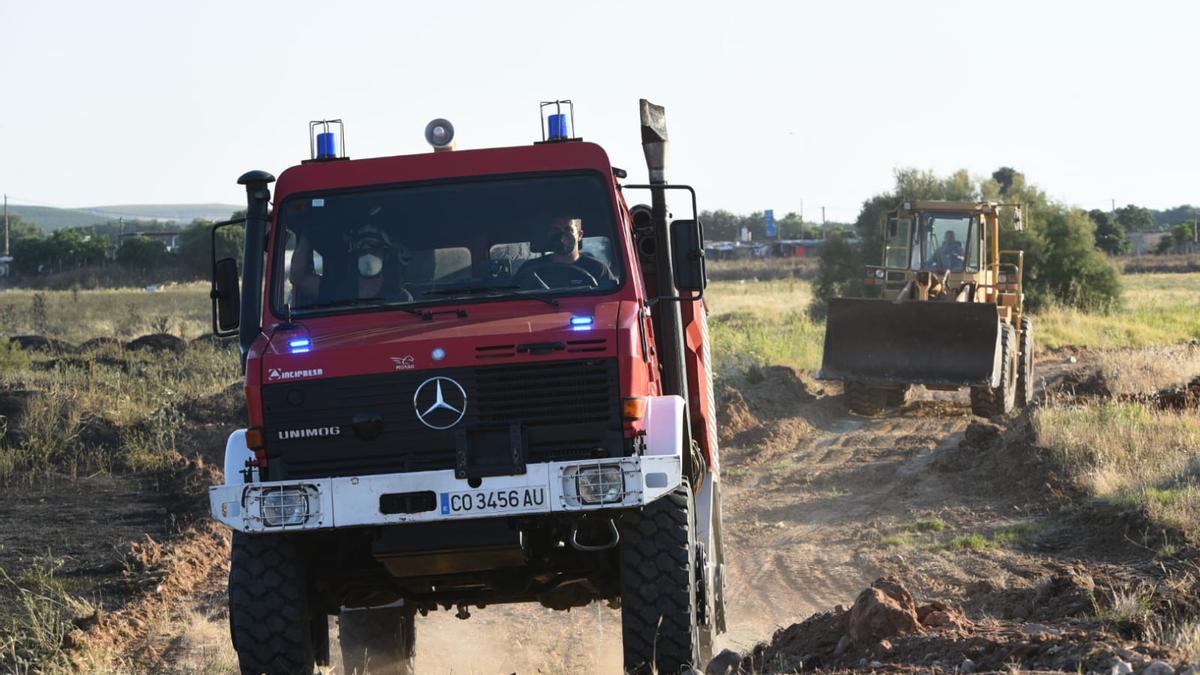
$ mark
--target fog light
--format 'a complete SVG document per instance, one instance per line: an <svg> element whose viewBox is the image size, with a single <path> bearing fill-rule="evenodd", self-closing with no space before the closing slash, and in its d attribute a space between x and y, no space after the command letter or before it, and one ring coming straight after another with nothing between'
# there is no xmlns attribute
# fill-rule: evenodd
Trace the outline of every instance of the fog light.
<svg viewBox="0 0 1200 675"><path fill-rule="evenodd" d="M262 520L267 527L277 527L301 525L309 518L308 494L303 487L281 487L262 494L260 498L260 509Z"/></svg>
<svg viewBox="0 0 1200 675"><path fill-rule="evenodd" d="M624 478L622 469L618 466L604 466L602 467L585 467L580 469L576 476L576 486L579 497L582 502L590 504L620 502L624 496Z"/></svg>

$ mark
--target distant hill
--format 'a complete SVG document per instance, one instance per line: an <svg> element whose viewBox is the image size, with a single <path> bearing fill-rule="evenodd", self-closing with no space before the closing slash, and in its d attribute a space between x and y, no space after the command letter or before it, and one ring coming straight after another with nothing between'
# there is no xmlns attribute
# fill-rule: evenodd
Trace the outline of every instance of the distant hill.
<svg viewBox="0 0 1200 675"><path fill-rule="evenodd" d="M123 218L127 220L152 220L188 223L195 219L219 220L228 219L235 211L242 210L244 206L221 204L153 204L100 206L69 209L9 204L9 213L19 216L22 221L37 223L45 233L67 227L82 227L114 221Z"/></svg>

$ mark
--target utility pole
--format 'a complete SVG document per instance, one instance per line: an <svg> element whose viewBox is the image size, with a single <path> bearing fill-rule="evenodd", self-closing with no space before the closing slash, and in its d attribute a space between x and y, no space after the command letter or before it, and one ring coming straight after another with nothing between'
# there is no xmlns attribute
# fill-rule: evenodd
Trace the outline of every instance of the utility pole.
<svg viewBox="0 0 1200 675"><path fill-rule="evenodd" d="M8 205L7 194L4 194L3 203L4 233L4 256L10 256L9 237L9 231Z"/></svg>
<svg viewBox="0 0 1200 675"><path fill-rule="evenodd" d="M825 226L827 222L826 217L826 207L822 205L821 209L822 215L822 223L823 227Z"/></svg>

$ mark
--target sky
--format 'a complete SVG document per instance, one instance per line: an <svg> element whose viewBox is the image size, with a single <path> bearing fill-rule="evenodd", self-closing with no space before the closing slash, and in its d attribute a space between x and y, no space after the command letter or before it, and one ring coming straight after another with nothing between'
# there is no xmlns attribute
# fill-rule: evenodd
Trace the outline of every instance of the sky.
<svg viewBox="0 0 1200 675"><path fill-rule="evenodd" d="M1200 200L1200 137L1197 133L1200 3L1139 1L875 2L707 2L537 2L225 2L73 2L0 0L0 189L15 203L60 206L147 203L243 202L236 178L250 168L278 173L308 156L307 122L342 117L351 158L424 152L423 126L437 116L453 121L459 148L523 145L539 139L538 101L565 98L575 101L577 135L601 144L634 181L646 179L637 128L639 97L665 106L671 142L668 180L697 187L701 209L802 211L807 220L853 220L863 200L892 186L894 169L904 167L988 175L999 166L1014 166L1056 199L1089 209L1132 203L1159 209Z"/></svg>

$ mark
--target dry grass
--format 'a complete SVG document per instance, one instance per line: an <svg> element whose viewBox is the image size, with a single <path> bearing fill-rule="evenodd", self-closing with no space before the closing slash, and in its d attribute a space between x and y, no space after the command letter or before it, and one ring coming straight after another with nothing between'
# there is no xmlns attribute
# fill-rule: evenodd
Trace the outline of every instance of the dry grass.
<svg viewBox="0 0 1200 675"><path fill-rule="evenodd" d="M1101 372L1111 392L1116 395L1152 394L1162 389L1184 385L1192 378L1200 374L1200 344L1189 344L1122 350L1101 354Z"/></svg>
<svg viewBox="0 0 1200 675"><path fill-rule="evenodd" d="M142 289L116 289L61 291L6 290L0 293L0 335L45 335L76 343L99 336L125 338L152 333L171 333L187 338L194 338L208 332L211 319L208 283L196 282L172 286L153 292Z"/></svg>
<svg viewBox="0 0 1200 675"><path fill-rule="evenodd" d="M1035 317L1035 325L1040 345L1052 348L1067 345L1106 349L1132 347L1160 346L1200 339L1200 292L1200 273L1183 274L1154 274L1124 275L1123 309L1107 313L1089 313L1067 308L1055 307L1044 310Z"/></svg>
<svg viewBox="0 0 1200 675"><path fill-rule="evenodd" d="M812 321L805 312L811 298L811 288L807 282L795 278L769 281L733 281L712 283L706 295L711 313L710 328L718 376L725 378L735 377L751 366L772 365L785 365L807 370L816 370L820 364L825 324Z"/></svg>
<svg viewBox="0 0 1200 675"><path fill-rule="evenodd" d="M1104 403L1085 407L1048 407L1036 411L1034 420L1040 443L1051 449L1057 460L1084 488L1097 497L1141 507L1153 521L1184 532L1190 539L1200 537L1200 411L1154 411L1143 405L1130 403Z"/></svg>

